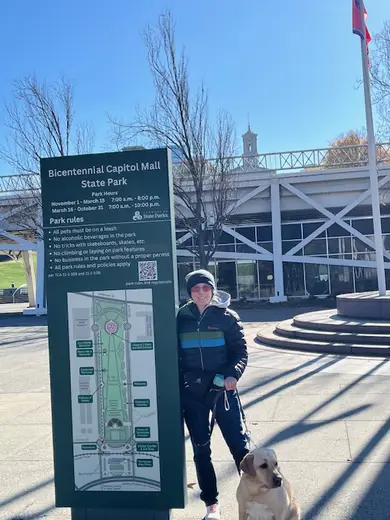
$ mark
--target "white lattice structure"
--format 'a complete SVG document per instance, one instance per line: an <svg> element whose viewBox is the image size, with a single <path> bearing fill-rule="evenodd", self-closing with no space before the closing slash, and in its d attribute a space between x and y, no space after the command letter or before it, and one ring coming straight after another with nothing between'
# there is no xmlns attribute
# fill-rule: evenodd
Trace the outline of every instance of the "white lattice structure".
<svg viewBox="0 0 390 520"><path fill-rule="evenodd" d="M235 177L236 186L232 217L224 226L224 232L210 268L215 271L220 285L232 293L233 298L268 299L273 302L284 301L288 297L323 296L330 293L360 290L365 283L370 290L375 287L375 255L372 228L370 192L366 146L356 146L341 148L333 155L332 168L324 169L324 162L334 150L321 149L257 155L256 135L249 130L244 136L244 152L242 156L229 158L229 167ZM31 175L0 177L0 192L4 198L0 200L0 234L3 238L2 249L35 250L38 254L37 277L37 305L44 309L43 272L43 244L25 240L7 228L7 216L18 210L15 194L33 190L39 194L39 176ZM177 239L179 266L179 280L183 280L185 273L196 266L196 260L186 247L193 238L190 232L178 230ZM385 200L387 189L390 193L390 143L377 144L378 171L379 183ZM382 221L384 234L386 272L390 281L390 212L384 204ZM183 168L179 163L173 168Z"/></svg>

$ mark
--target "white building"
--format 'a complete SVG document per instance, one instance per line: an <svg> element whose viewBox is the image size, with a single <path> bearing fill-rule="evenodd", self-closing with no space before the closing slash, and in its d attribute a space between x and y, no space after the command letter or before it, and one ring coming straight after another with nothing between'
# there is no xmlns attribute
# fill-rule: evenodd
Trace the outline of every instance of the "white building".
<svg viewBox="0 0 390 520"><path fill-rule="evenodd" d="M214 258L208 267L216 275L219 287L231 293L233 299L284 301L288 298L321 297L342 293L377 289L370 189L365 146L338 149L334 169L321 168L324 158L329 156L329 149L259 155L257 149L257 135L249 129L243 136L243 155L235 159L237 179L237 192L234 213L225 227ZM193 238L183 230L177 230L180 297L186 298L184 276L199 265L185 248ZM386 198L386 188L390 189L390 144L380 144L378 148L378 175L383 197ZM390 205L382 204L382 226L385 254L387 286L390 290ZM361 165L356 167L356 156Z"/></svg>
<svg viewBox="0 0 390 520"><path fill-rule="evenodd" d="M232 173L235 177L234 210L223 232L213 260L208 268L215 273L219 287L231 293L233 299L284 301L289 298L323 297L347 292L375 290L377 286L369 176L367 165L367 151L365 146L343 147L335 150L319 149L266 154L258 154L257 135L249 129L243 136L243 154L229 159ZM27 186L31 189L31 179L26 183L27 175L0 177L0 250L34 250L38 253L36 299L39 307L45 306L43 275L43 242L34 243L29 236L18 232L14 224L10 229L7 219L17 211L18 192L25 192ZM387 286L390 290L390 195L390 143L377 144L378 176L383 202L381 210ZM185 274L198 267L196 260L186 248L193 239L189 231L177 229L178 274L181 299L187 297L184 281ZM332 169L324 167L324 159L328 159L332 152ZM33 178L38 191L39 178ZM173 168L181 166L176 159Z"/></svg>

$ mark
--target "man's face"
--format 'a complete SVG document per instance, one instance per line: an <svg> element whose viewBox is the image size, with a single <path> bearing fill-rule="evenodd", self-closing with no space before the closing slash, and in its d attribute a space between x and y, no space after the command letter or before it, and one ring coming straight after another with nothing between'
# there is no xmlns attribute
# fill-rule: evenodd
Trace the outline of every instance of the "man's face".
<svg viewBox="0 0 390 520"><path fill-rule="evenodd" d="M191 297L195 304L200 308L205 308L210 302L213 296L212 287L206 284L200 283L191 288Z"/></svg>

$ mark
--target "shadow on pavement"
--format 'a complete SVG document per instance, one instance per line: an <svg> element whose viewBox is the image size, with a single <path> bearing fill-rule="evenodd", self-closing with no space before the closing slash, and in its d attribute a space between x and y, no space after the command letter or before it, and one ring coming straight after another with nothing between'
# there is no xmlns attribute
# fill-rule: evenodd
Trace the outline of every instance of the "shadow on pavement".
<svg viewBox="0 0 390 520"><path fill-rule="evenodd" d="M25 515L18 516L13 516L8 520L30 520L42 518L55 509L54 505L38 511L34 513Z"/></svg>
<svg viewBox="0 0 390 520"><path fill-rule="evenodd" d="M9 498L0 502L0 508L2 508L11 504L20 498L25 497L25 496L35 492L47 486L52 484L54 481L53 477L50 478L45 480L37 484L18 493L13 495Z"/></svg>
<svg viewBox="0 0 390 520"><path fill-rule="evenodd" d="M296 437L306 432L334 422L347 419L368 408L371 405L365 405L352 409L346 411L339 415L330 418L324 421L316 421L307 425L306 421L313 417L313 415L343 395L390 361L386 358L368 371L358 377L334 395L325 400L300 419L290 426L281 430L277 433L264 441L263 445L268 446ZM374 436L372 442L374 444L369 443L369 449L363 449L358 457L359 461L363 461L366 456L371 452L374 447L390 428L390 418L384 427L380 429L378 434ZM318 502L319 505L314 504L310 510L310 514L319 513L326 503L333 495L337 493L337 486L332 486L324 500L322 496ZM344 483L343 478L346 480L356 471L348 469L337 481L340 488L340 482ZM235 467L233 463L232 466L226 469L221 477L223 478L228 477L235 472ZM246 410L262 399L262 396L244 405L244 410ZM305 516L305 520L312 520L316 516ZM357 467L359 463L351 464Z"/></svg>
<svg viewBox="0 0 390 520"><path fill-rule="evenodd" d="M7 314L0 315L0 328L3 327L38 327L47 326L47 316L7 316Z"/></svg>
<svg viewBox="0 0 390 520"><path fill-rule="evenodd" d="M32 341L47 340L48 337L47 334L40 334L36 335L29 335L28 339L23 339L9 340L2 342L0 342L0 349L3 348L8 350L9 349L14 348L18 346L25 346ZM18 345L13 345L16 344ZM12 346L7 346L10 345Z"/></svg>
<svg viewBox="0 0 390 520"><path fill-rule="evenodd" d="M307 431L307 425L304 425L306 421L313 417L313 415L335 401L354 387L390 361L387 359L382 361L368 371L357 378L328 399L323 402L308 413L295 423L294 427L298 428L295 432L295 436L299 434L299 427L302 427L301 432ZM265 445L269 446L274 443L280 442L282 440L286 440L291 437L292 427L288 427L265 441ZM370 405L356 408L354 414L362 411ZM255 401L246 405L249 407L257 401ZM341 414L340 418L336 418L333 420L340 420L344 414ZM315 422L314 427L319 427L319 423Z"/></svg>
<svg viewBox="0 0 390 520"><path fill-rule="evenodd" d="M282 379L292 374L310 366L315 364L323 359L324 359L330 356L326 354L321 354L316 357L305 362L291 369L280 372L274 376L259 378L259 382L249 386L245 386L241 387L240 386L245 380L245 372L239 385L239 391L240 395L244 395L250 392L255 389L269 384L280 379ZM250 364L248 364L248 368L257 368L262 369L262 367L258 367Z"/></svg>
<svg viewBox="0 0 390 520"><path fill-rule="evenodd" d="M368 489L361 499L360 503L353 515L353 520L364 520L373 519L384 520L390 518L390 497L389 490L390 468L386 463L369 490ZM373 436L366 444L356 457L360 461L351 463L340 475L337 479L308 510L304 516L304 520L315 520L329 501L341 492L348 481L353 475L376 446L390 430L390 419L388 419L377 431ZM384 479L385 474L387 478Z"/></svg>
<svg viewBox="0 0 390 520"><path fill-rule="evenodd" d="M329 356L325 354L321 354L316 357L297 366L291 369L282 372L274 376L260 380L259 382L247 387L243 387L242 389L239 389L239 395L242 396L247 394L260 387L265 386L273 382L288 376L300 370L308 367ZM289 382L289 386L293 386L297 382L299 382L298 379L308 377L313 374L319 372L334 362L332 361L317 368L313 372L309 372L309 375L305 374L296 380ZM274 394L273 393L278 393L281 389L276 389L263 396L259 397L259 401L264 400ZM189 440L189 435L187 434L185 438L185 442ZM335 360L338 361L339 357ZM247 404L244 408L248 407ZM245 378L245 375L242 377Z"/></svg>
<svg viewBox="0 0 390 520"><path fill-rule="evenodd" d="M370 518L386 519L390 517L390 495L389 491L390 485L390 457L383 463L378 465L381 469L377 474L375 479L360 498L360 501L353 513L353 520L366 520ZM387 432L387 427L385 432L378 432L381 437ZM375 439L377 443L381 439Z"/></svg>
<svg viewBox="0 0 390 520"><path fill-rule="evenodd" d="M328 362L313 370L302 375L291 381L286 382L279 387L268 392L258 397L253 399L247 403L244 407L245 409L264 401L267 399L276 395L282 391L294 386L299 383L319 373L325 369L335 364L341 360L341 358L336 358ZM249 392L254 390L257 386L250 388ZM244 392L240 392L240 396L244 394Z"/></svg>

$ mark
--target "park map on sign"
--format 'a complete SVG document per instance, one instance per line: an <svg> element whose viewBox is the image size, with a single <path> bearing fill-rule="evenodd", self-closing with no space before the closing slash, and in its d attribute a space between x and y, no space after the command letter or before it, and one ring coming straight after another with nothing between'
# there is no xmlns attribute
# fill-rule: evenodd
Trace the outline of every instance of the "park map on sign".
<svg viewBox="0 0 390 520"><path fill-rule="evenodd" d="M68 293L68 312L72 399L74 473L76 490L85 491L161 491L160 472L153 319L152 289L131 290L121 290Z"/></svg>

